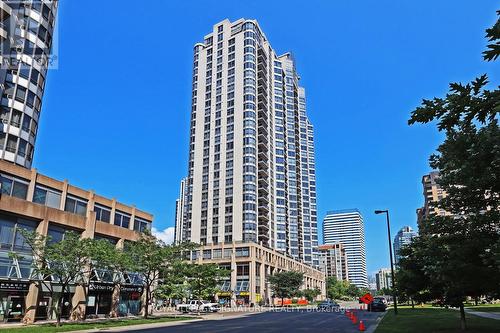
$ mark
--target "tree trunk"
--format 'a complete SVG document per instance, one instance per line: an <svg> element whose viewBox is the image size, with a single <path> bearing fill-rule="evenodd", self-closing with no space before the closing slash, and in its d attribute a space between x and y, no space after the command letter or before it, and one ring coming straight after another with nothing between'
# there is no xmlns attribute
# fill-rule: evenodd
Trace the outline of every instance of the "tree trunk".
<svg viewBox="0 0 500 333"><path fill-rule="evenodd" d="M119 301L120 297L121 285L120 283L116 283L113 289L112 296L112 301L110 314L109 314L111 318L115 318L119 316Z"/></svg>
<svg viewBox="0 0 500 333"><path fill-rule="evenodd" d="M412 299L411 297L411 301L412 309L414 309L415 308L414 303L413 297Z"/></svg>
<svg viewBox="0 0 500 333"><path fill-rule="evenodd" d="M146 287L145 293L146 292L145 300L145 304L144 309L145 309L144 314L144 318L147 319L149 314L149 292L150 288L148 284Z"/></svg>
<svg viewBox="0 0 500 333"><path fill-rule="evenodd" d="M61 318L63 307L63 300L64 298L63 293L61 297L60 295L58 302L59 302L57 308L58 308L56 312L56 327L59 327L61 324Z"/></svg>
<svg viewBox="0 0 500 333"><path fill-rule="evenodd" d="M466 320L465 316L464 305L462 301L460 304L460 316L461 328L462 330L466 330L467 329L466 324Z"/></svg>
<svg viewBox="0 0 500 333"><path fill-rule="evenodd" d="M478 306L478 297L476 297L474 298L475 304L475 306Z"/></svg>

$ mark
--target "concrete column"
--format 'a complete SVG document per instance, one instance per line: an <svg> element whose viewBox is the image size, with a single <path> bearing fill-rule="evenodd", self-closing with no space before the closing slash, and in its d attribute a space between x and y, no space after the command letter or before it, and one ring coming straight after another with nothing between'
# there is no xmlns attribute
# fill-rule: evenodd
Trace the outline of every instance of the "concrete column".
<svg viewBox="0 0 500 333"><path fill-rule="evenodd" d="M234 249L233 248L233 253L231 257L231 290L233 291L232 298L232 303L234 303L230 305L235 305L236 303L236 297L235 293L237 278L237 267L235 259Z"/></svg>
<svg viewBox="0 0 500 333"><path fill-rule="evenodd" d="M265 266L266 266L263 261L262 263L261 261L259 270L260 278L260 292L262 299L263 302L267 301L266 300L266 276L265 278L266 273Z"/></svg>
<svg viewBox="0 0 500 333"><path fill-rule="evenodd" d="M61 196L60 209L60 210L64 211L65 205L68 189L68 180L64 180L63 184L63 188Z"/></svg>
<svg viewBox="0 0 500 333"><path fill-rule="evenodd" d="M86 301L87 290L83 287L78 285L75 289L75 292L72 299L72 309L70 317L71 320L81 320L85 319Z"/></svg>
<svg viewBox="0 0 500 333"><path fill-rule="evenodd" d="M27 199L28 201L32 201L32 200L34 193L36 183L37 175L37 171L36 169L32 169L31 172L31 177L30 182L28 188L27 195Z"/></svg>
<svg viewBox="0 0 500 333"><path fill-rule="evenodd" d="M116 209L116 200L114 197L112 200L110 221L109 223L112 224L114 224L114 221Z"/></svg>
<svg viewBox="0 0 500 333"><path fill-rule="evenodd" d="M255 293L256 285L256 265L255 258L254 255L249 263L249 291L250 293L249 298L249 302L252 303L256 304L256 291Z"/></svg>
<svg viewBox="0 0 500 333"><path fill-rule="evenodd" d="M28 293L25 299L25 304L26 312L23 318L23 323L29 324L34 322L35 320L36 309L38 304L39 289L36 283L31 283L29 289ZM45 208L45 218L37 225L36 232L41 235L46 236L48 233L49 220L48 217L47 208ZM34 189L34 180L29 185L33 184ZM36 172L36 170L32 170L32 172ZM36 177L31 179L37 178Z"/></svg>
<svg viewBox="0 0 500 333"><path fill-rule="evenodd" d="M132 207L132 212L131 214L129 226L129 230L134 230L134 223L136 211L136 209L135 205L133 206Z"/></svg>

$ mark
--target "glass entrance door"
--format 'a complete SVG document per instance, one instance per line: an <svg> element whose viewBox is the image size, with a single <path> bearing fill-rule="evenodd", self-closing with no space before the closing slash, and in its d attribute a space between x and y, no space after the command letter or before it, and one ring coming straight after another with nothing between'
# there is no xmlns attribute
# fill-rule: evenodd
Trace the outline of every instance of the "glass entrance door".
<svg viewBox="0 0 500 333"><path fill-rule="evenodd" d="M22 319L24 315L25 300L23 296L9 296L8 301L8 306L7 310L8 316L7 320L22 320Z"/></svg>

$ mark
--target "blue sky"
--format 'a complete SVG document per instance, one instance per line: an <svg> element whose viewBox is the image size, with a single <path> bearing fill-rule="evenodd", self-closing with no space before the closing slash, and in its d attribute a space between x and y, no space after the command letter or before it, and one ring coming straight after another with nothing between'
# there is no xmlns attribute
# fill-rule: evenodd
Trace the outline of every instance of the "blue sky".
<svg viewBox="0 0 500 333"><path fill-rule="evenodd" d="M60 1L59 22L58 68L49 73L36 150L34 166L41 172L141 208L154 214L156 229L164 230L174 225L174 207L180 180L187 172L189 114L191 89L192 47L211 31L213 24L227 18L232 21L241 17L257 19L275 49L280 53L293 51L307 93L308 113L315 127L319 219L329 210L357 207L364 213L369 274L388 264L387 236L383 216L374 216L373 209L388 208L391 212L393 234L404 225L416 226L416 208L422 205L421 175L429 171L428 158L442 138L432 126L406 126L409 113L425 98L444 95L450 81L466 82L487 71L493 82L499 82L500 71L481 60L481 51L485 49L484 29L493 24L498 3L494 1L441 0L399 1L239 1L231 0L209 1L114 0Z"/></svg>

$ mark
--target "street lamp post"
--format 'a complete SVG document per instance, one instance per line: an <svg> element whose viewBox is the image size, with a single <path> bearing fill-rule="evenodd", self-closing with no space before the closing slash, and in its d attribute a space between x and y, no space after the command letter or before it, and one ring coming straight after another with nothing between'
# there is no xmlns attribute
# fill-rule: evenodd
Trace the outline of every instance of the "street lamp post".
<svg viewBox="0 0 500 333"><path fill-rule="evenodd" d="M390 228L389 211L387 210L377 210L376 209L375 214L380 214L384 213L386 214L387 226L388 233L389 249L390 256L391 274L392 286L394 305L394 312L396 316L398 314L397 305L396 288L396 284L394 272L392 246Z"/></svg>

